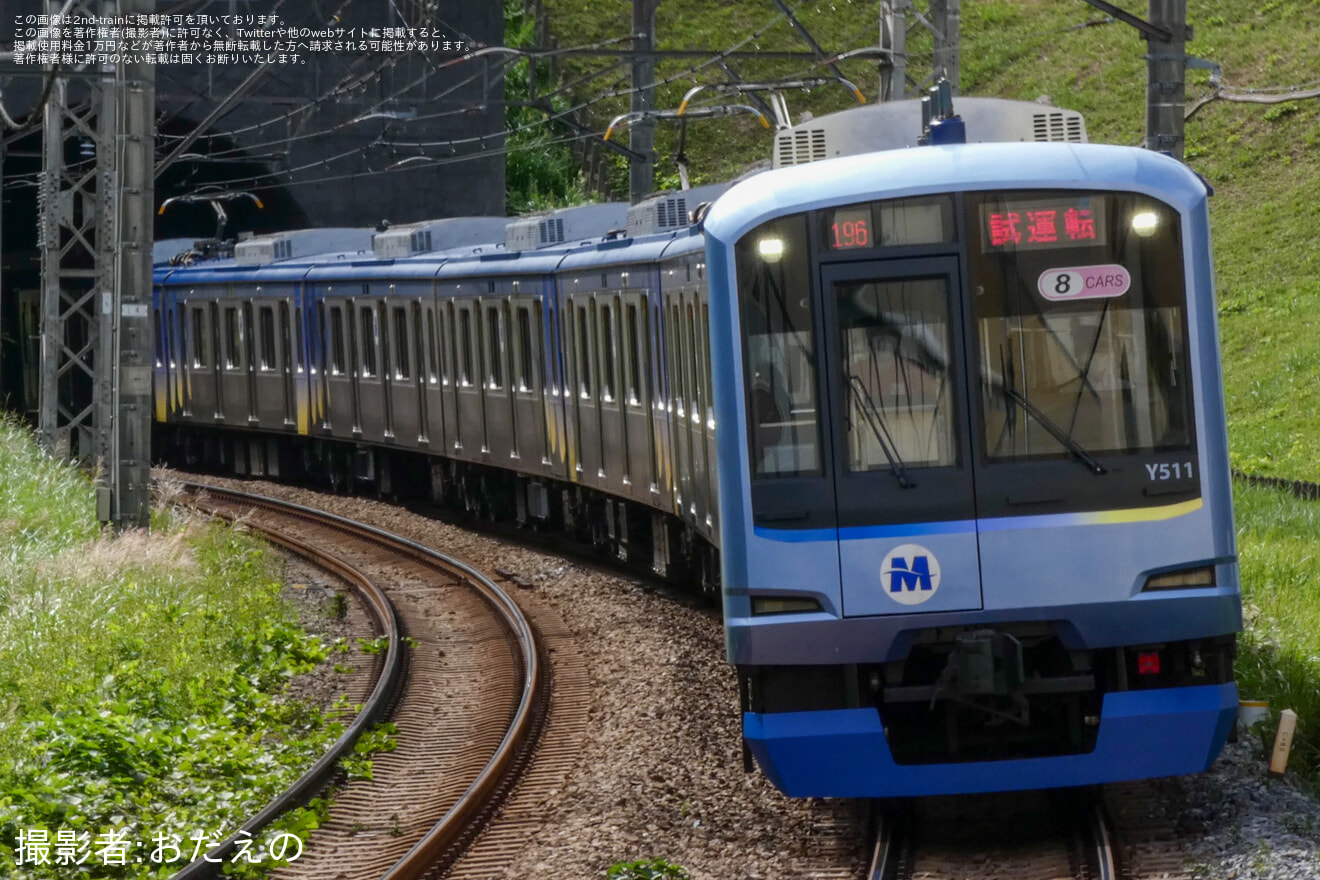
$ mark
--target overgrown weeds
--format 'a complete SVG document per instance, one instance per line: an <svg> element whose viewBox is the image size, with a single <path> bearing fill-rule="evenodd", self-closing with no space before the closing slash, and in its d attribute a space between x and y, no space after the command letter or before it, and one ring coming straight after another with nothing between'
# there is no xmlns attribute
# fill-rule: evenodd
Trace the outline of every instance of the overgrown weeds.
<svg viewBox="0 0 1320 880"><path fill-rule="evenodd" d="M86 476L39 453L23 428L6 422L0 425L0 561L0 812L0 877L163 877L176 872L193 853L192 835L218 840L296 778L341 731L315 708L279 696L289 678L327 657L328 649L300 629L279 597L282 571L264 546L239 530L157 511L154 534L102 535L95 521L93 495ZM303 830L317 821L314 808L286 820ZM57 841L64 841L70 863L60 865Z"/></svg>

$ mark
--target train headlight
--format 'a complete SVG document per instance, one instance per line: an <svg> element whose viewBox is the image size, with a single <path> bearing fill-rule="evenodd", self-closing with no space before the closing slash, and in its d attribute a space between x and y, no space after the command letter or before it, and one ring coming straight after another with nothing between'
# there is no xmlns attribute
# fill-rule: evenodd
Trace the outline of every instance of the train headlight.
<svg viewBox="0 0 1320 880"><path fill-rule="evenodd" d="M817 599L806 597L784 597L752 596L751 601L751 609L754 616L796 613L806 613L822 611L821 606Z"/></svg>
<svg viewBox="0 0 1320 880"><path fill-rule="evenodd" d="M1131 228L1138 235L1144 238L1152 236L1156 231L1159 224L1159 220L1158 216L1154 211L1140 211L1134 214L1131 219Z"/></svg>
<svg viewBox="0 0 1320 880"><path fill-rule="evenodd" d="M775 237L767 237L759 240L757 244L758 252L762 259L768 262L777 262L782 258L784 251L784 239Z"/></svg>
<svg viewBox="0 0 1320 880"><path fill-rule="evenodd" d="M1203 566L1148 576L1142 592L1151 591L1212 587L1216 585L1215 570L1213 566Z"/></svg>

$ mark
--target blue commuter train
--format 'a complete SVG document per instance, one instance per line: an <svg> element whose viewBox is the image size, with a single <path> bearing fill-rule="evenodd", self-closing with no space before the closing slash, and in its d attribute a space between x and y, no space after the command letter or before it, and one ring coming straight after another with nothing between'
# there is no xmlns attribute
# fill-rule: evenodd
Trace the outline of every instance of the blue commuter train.
<svg viewBox="0 0 1320 880"><path fill-rule="evenodd" d="M157 420L181 456L247 473L307 473L428 492L485 514L574 532L619 555L722 591L729 659L737 668L746 749L776 786L793 796L886 797L1080 785L1201 771L1218 755L1237 709L1232 663L1241 620L1205 184L1177 161L1143 150L1076 143L1017 142L931 146L843 156L764 172L723 192L695 224L672 198L631 208L627 230L579 241L555 226L573 214L513 224L503 245L468 245L395 257L358 252L285 258L247 267L225 259L157 269Z"/></svg>

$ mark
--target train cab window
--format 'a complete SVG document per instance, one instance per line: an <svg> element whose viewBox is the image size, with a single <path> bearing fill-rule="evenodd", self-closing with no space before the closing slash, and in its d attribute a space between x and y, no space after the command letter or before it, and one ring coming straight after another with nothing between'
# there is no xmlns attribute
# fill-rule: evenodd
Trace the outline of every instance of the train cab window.
<svg viewBox="0 0 1320 880"><path fill-rule="evenodd" d="M493 306L486 309L486 320L488 339L487 355L488 375L488 387L492 390L498 390L503 388L503 353L500 310Z"/></svg>
<svg viewBox="0 0 1320 880"><path fill-rule="evenodd" d="M259 311L259 329L260 335L259 368L263 371L274 371L276 367L276 338L273 309L268 306L262 306Z"/></svg>
<svg viewBox="0 0 1320 880"><path fill-rule="evenodd" d="M191 309L193 350L193 368L209 368L210 360L204 310L198 306Z"/></svg>
<svg viewBox="0 0 1320 880"><path fill-rule="evenodd" d="M744 369L752 474L758 479L822 474L821 440L817 372L817 338L812 306L806 217L796 216L771 221L749 232L736 245L739 306L742 319Z"/></svg>
<svg viewBox="0 0 1320 880"><path fill-rule="evenodd" d="M472 386L474 373L473 366L472 317L471 309L463 308L459 312L459 327L458 331L460 339L461 359L459 366L459 381L462 386Z"/></svg>
<svg viewBox="0 0 1320 880"><path fill-rule="evenodd" d="M343 308L337 306L330 309L330 359L329 370L332 375L343 375L346 369L344 322Z"/></svg>
<svg viewBox="0 0 1320 880"><path fill-rule="evenodd" d="M375 313L371 306L361 306L359 312L361 339L361 369L363 378L371 378L377 376L377 343Z"/></svg>
<svg viewBox="0 0 1320 880"><path fill-rule="evenodd" d="M1106 193L1010 192L968 196L969 264L978 352L983 453L993 462L1067 458L1078 446L1090 454L1131 454L1188 448L1192 442L1193 421L1180 224L1176 210L1145 196Z"/></svg>
<svg viewBox="0 0 1320 880"><path fill-rule="evenodd" d="M854 472L890 469L892 456L908 466L946 466L956 463L956 443L950 358L949 293L946 278L942 276L885 281L859 281L834 285L842 368L844 445L849 470Z"/></svg>
<svg viewBox="0 0 1320 880"><path fill-rule="evenodd" d="M600 307L601 334L601 354L602 398L606 401L614 401L616 397L615 390L615 356L614 311L608 303Z"/></svg>
<svg viewBox="0 0 1320 880"><path fill-rule="evenodd" d="M406 380L411 379L411 368L409 356L407 311L403 306L393 308L394 326L393 349L395 363L394 375L395 379Z"/></svg>
<svg viewBox="0 0 1320 880"><path fill-rule="evenodd" d="M428 374L428 381L433 384L437 383L439 378L437 343L436 316L429 307L426 311L427 354Z"/></svg>
<svg viewBox="0 0 1320 880"><path fill-rule="evenodd" d="M532 390L536 387L534 371L535 367L532 340L530 313L526 307L520 307L517 312L517 322L519 361L519 391L527 392Z"/></svg>
<svg viewBox="0 0 1320 880"><path fill-rule="evenodd" d="M237 307L231 306L225 308L226 343L225 366L229 369L241 369L243 365L242 350L242 331L240 314Z"/></svg>
<svg viewBox="0 0 1320 880"><path fill-rule="evenodd" d="M627 384L627 404L636 405L640 404L640 379L641 373L640 350L645 341L639 334L638 315L638 307L634 304L628 304L626 311L626 340L629 350Z"/></svg>

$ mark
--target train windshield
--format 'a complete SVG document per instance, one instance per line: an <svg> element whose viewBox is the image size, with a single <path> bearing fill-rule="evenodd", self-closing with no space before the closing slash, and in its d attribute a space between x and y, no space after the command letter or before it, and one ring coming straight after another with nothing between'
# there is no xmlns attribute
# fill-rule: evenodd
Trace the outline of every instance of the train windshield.
<svg viewBox="0 0 1320 880"><path fill-rule="evenodd" d="M1191 444L1191 400L1184 312L1185 298L1178 215L1162 203L1134 194L1011 192L968 195L967 207L969 287L978 361L981 445L988 461L1020 461L1103 454L1133 454L1185 448Z"/></svg>
<svg viewBox="0 0 1320 880"><path fill-rule="evenodd" d="M882 280L868 280L834 285L842 366L844 429L848 471L888 469L901 475L908 467L952 465L956 450L952 392L947 285L942 276Z"/></svg>

